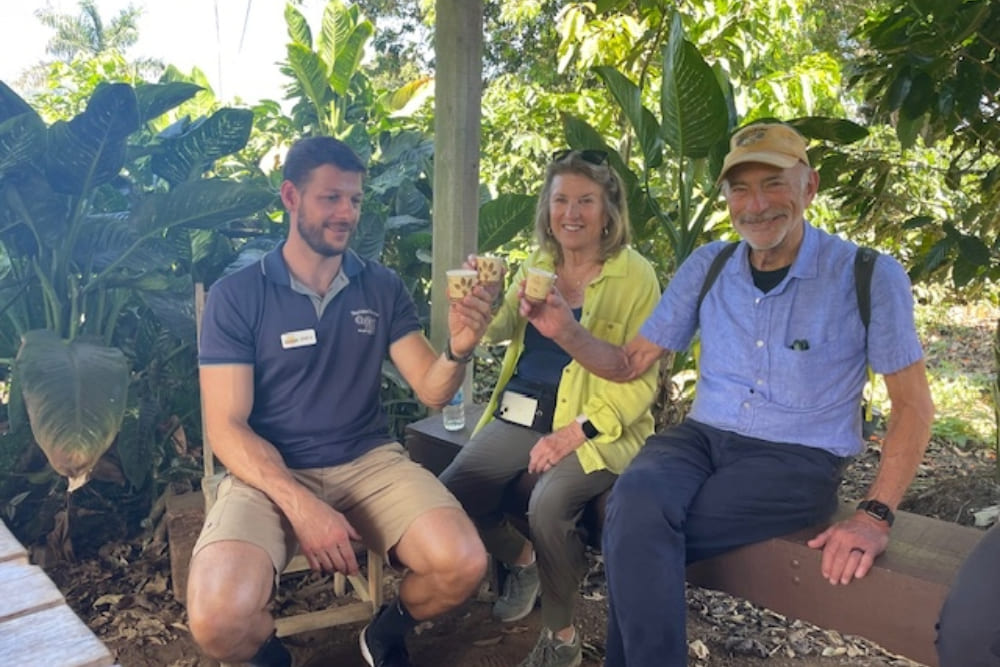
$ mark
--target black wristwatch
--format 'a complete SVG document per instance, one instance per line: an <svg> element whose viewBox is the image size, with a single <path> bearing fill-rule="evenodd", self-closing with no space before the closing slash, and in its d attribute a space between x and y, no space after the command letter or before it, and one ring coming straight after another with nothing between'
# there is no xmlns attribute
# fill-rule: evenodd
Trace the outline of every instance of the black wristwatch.
<svg viewBox="0 0 1000 667"><path fill-rule="evenodd" d="M460 364L467 364L474 358L474 351L470 351L467 355L460 357L456 356L453 351L451 346L450 337L446 342L444 349L444 352L446 359L452 362Z"/></svg>
<svg viewBox="0 0 1000 667"><path fill-rule="evenodd" d="M893 525L895 517L891 509L885 504L877 500L871 499L861 501L858 505L856 509L863 511L870 516L878 520L886 522L890 527Z"/></svg>
<svg viewBox="0 0 1000 667"><path fill-rule="evenodd" d="M576 420L580 425L585 436L588 440L592 440L600 435L600 432L589 419L583 415L579 415Z"/></svg>

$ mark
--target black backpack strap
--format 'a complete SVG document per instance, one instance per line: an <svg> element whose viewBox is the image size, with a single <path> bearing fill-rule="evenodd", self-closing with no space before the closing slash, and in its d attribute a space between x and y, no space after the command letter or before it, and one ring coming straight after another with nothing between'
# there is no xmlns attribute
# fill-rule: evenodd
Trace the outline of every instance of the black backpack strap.
<svg viewBox="0 0 1000 667"><path fill-rule="evenodd" d="M866 340L871 314L871 287L874 265L879 253L872 248L860 246L856 252L854 266L856 296L861 320L866 330Z"/></svg>
<svg viewBox="0 0 1000 667"><path fill-rule="evenodd" d="M713 259L706 274L697 300L696 311L700 313L700 308L705 297L713 285L726 262L732 256L740 242L736 241L725 246Z"/></svg>
<svg viewBox="0 0 1000 667"><path fill-rule="evenodd" d="M867 350L867 338L871 312L871 287L874 265L879 253L871 248L859 246L856 252L854 266L854 275L857 301L860 318L865 328L865 344ZM870 398L870 394L866 394L862 401L864 421L869 424L873 421L873 403ZM875 373L869 363L866 368L868 378L867 387L873 387L875 382Z"/></svg>

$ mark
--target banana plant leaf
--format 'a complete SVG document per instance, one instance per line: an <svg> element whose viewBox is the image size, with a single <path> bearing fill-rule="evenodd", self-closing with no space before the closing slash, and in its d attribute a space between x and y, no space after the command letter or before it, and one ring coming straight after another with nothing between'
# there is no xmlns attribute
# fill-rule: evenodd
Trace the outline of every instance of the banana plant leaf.
<svg viewBox="0 0 1000 667"><path fill-rule="evenodd" d="M678 155L688 158L703 158L708 156L712 148L727 137L729 116L724 94L714 73L695 46L685 39L679 14L674 14L669 40L663 51L663 68L660 103L662 116L661 127L662 138Z"/></svg>
<svg viewBox="0 0 1000 667"><path fill-rule="evenodd" d="M70 342L62 339L53 331L42 329L26 332L14 364L14 372L20 383L23 400L35 438L54 469L68 479L70 493L86 483L95 464L110 446L121 427L127 400L129 377L128 363L121 350L79 339Z"/></svg>
<svg viewBox="0 0 1000 667"><path fill-rule="evenodd" d="M346 7L342 2L329 2L325 8L317 48L319 55L331 69L328 81L332 89L341 96L347 95L351 80L358 69L367 44L374 33L374 26L369 20L360 21L360 11L356 6Z"/></svg>

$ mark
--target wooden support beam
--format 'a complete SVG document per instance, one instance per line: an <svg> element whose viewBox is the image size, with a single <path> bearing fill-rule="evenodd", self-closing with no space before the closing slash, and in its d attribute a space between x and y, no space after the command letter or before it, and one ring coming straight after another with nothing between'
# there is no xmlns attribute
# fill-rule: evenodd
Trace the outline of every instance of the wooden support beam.
<svg viewBox="0 0 1000 667"><path fill-rule="evenodd" d="M437 0L434 44L436 68L435 81L435 123L433 188L432 299L430 338L436 349L441 350L447 334L446 270L459 267L467 255L476 251L478 235L480 129L482 82L483 8L481 0ZM466 395L471 393L471 377L467 382Z"/></svg>

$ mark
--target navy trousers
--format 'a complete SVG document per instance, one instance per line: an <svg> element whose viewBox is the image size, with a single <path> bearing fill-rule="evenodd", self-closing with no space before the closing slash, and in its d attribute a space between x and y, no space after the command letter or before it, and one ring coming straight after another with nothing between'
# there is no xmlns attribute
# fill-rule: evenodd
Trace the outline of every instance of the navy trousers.
<svg viewBox="0 0 1000 667"><path fill-rule="evenodd" d="M1000 667L1000 526L996 525L987 532L962 565L942 609L938 626L937 649L941 667Z"/></svg>
<svg viewBox="0 0 1000 667"><path fill-rule="evenodd" d="M784 534L828 519L837 508L837 491L846 459L816 448L749 438L690 420L651 437L611 490L603 537L603 549L609 593L609 613L605 667L682 667L687 664L685 565L748 544Z"/></svg>

